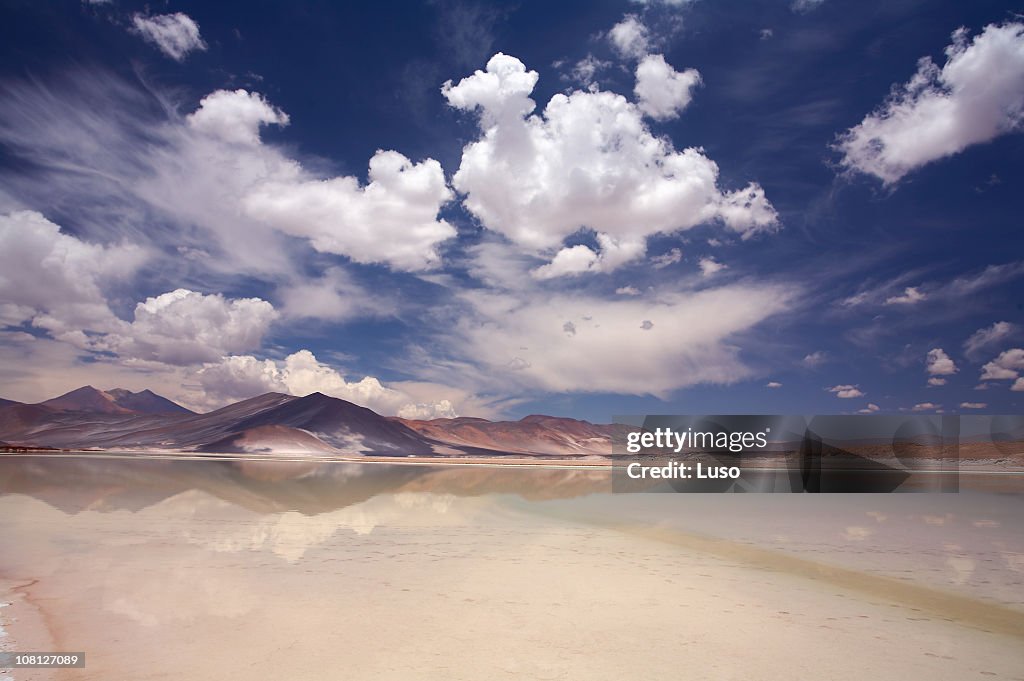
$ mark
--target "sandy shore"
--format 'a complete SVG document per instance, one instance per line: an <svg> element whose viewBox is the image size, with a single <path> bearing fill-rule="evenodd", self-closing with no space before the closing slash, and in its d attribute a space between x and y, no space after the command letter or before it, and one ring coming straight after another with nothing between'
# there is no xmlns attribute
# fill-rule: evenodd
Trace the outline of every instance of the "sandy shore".
<svg viewBox="0 0 1024 681"><path fill-rule="evenodd" d="M257 512L195 488L134 508L105 504L101 493L69 513L23 493L0 496L0 545L19 549L0 553L5 625L16 647L87 651L86 670L13 670L13 679L350 679L793 679L1024 679L1024 611L1017 606L942 589L939 584L904 583L861 570L789 555L725 537L712 539L668 523L607 523L591 508L609 497L537 501L481 490L500 470L466 480L466 469L439 473L444 485L425 477L403 479L396 488L317 513ZM455 484L477 488L473 495L445 492ZM860 551L874 550L869 541L849 542ZM640 504L651 495L627 495Z"/></svg>

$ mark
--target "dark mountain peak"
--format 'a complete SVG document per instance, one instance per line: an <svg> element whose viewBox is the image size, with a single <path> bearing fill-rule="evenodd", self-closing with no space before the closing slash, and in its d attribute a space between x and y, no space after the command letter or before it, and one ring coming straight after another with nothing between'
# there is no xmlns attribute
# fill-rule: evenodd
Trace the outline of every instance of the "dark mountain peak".
<svg viewBox="0 0 1024 681"><path fill-rule="evenodd" d="M40 403L39 405L62 411L79 411L118 414L128 414L134 412L131 409L118 405L113 397L109 394L99 390L90 385L86 385L57 397Z"/></svg>
<svg viewBox="0 0 1024 681"><path fill-rule="evenodd" d="M117 405L131 410L138 413L151 414L195 414L192 411L147 389L138 392L117 388L107 392Z"/></svg>
<svg viewBox="0 0 1024 681"><path fill-rule="evenodd" d="M113 414L194 414L191 411L149 390L134 392L119 387L108 391L101 391L90 385L86 385L40 404L61 411L76 411Z"/></svg>

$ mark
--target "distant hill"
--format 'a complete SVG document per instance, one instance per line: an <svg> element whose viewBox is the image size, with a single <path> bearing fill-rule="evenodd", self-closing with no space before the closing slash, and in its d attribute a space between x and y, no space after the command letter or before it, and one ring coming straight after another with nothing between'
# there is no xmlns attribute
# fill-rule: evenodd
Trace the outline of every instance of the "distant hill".
<svg viewBox="0 0 1024 681"><path fill-rule="evenodd" d="M0 439L14 446L40 446L70 449L123 449L219 452L330 454L392 456L502 456L513 455L576 456L610 455L612 432L621 426L601 426L582 421L534 415L518 421L496 422L473 418L415 421L382 416L369 409L319 393L300 397L270 392L205 414L196 414L146 389L137 393L121 389L103 391L87 386L38 404L0 403Z"/></svg>
<svg viewBox="0 0 1024 681"><path fill-rule="evenodd" d="M149 414L166 413L195 414L192 411L147 389L139 392L133 392L120 388L107 391L105 392L113 398L114 403L120 406L136 412Z"/></svg>
<svg viewBox="0 0 1024 681"><path fill-rule="evenodd" d="M192 414L195 413L149 390L145 390L136 393L125 389L115 389L108 391L102 391L90 386L85 386L39 404L60 411L77 411L95 413L120 414L160 414L165 413Z"/></svg>

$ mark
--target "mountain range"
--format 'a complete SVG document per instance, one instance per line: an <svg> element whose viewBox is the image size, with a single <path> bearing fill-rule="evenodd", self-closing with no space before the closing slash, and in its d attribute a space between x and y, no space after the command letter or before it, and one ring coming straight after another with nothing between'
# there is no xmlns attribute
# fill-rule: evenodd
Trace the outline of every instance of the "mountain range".
<svg viewBox="0 0 1024 681"><path fill-rule="evenodd" d="M490 421L478 418L453 418L424 421L387 417L350 402L318 393L301 397L271 392L203 414L196 413L150 391L133 392L123 389L101 390L86 386L35 405L0 399L0 448L40 448L122 450L156 450L222 453L407 456L514 456L585 457L610 455L612 435L623 426L597 425L574 419L535 415L516 421Z"/></svg>

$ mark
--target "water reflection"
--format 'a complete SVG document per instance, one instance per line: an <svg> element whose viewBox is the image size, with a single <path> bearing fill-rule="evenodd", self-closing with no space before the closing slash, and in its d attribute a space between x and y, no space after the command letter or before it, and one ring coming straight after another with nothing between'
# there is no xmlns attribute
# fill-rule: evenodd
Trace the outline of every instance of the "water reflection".
<svg viewBox="0 0 1024 681"><path fill-rule="evenodd" d="M983 673L1014 679L1024 667L1024 548L1024 499L1018 494L971 492L949 495L728 495L612 494L608 471L331 464L242 464L227 462L25 457L0 460L0 586L10 633L32 647L88 651L89 667L66 678L257 678L268 673L290 679L409 678L468 679L499 675L533 678L679 678L678 657L697 643L718 660L720 676L788 679L794 649L816 660L806 673L821 678L860 678L864 656L885 661L873 678L916 678L924 667L936 678L966 678ZM736 654L736 633L759 643Z"/></svg>

